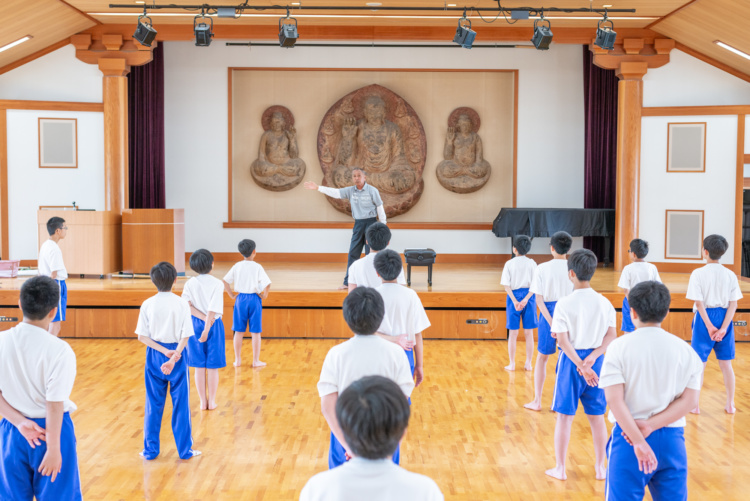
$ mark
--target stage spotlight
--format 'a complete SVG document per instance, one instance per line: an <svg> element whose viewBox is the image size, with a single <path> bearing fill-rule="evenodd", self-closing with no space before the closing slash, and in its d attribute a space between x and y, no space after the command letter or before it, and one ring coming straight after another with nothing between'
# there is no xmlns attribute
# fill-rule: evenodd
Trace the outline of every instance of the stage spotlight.
<svg viewBox="0 0 750 501"><path fill-rule="evenodd" d="M281 47L289 48L294 46L298 38L297 19L290 17L289 10L287 7L287 16L279 19L279 43Z"/></svg>
<svg viewBox="0 0 750 501"><path fill-rule="evenodd" d="M456 33L454 37L453 42L467 49L471 49L477 33L471 29L471 21L466 18L466 11L464 11L463 17L459 19Z"/></svg>
<svg viewBox="0 0 750 501"><path fill-rule="evenodd" d="M551 31L551 25L549 21L544 19L543 12L539 20L535 20L533 37L531 40L537 50L548 50L553 38L553 34Z"/></svg>
<svg viewBox="0 0 750 501"><path fill-rule="evenodd" d="M616 33L613 29L613 22L608 18L606 10L603 19L598 22L598 26L594 43L594 45L606 50L613 50L616 39ZM609 26L605 25L609 22Z"/></svg>
<svg viewBox="0 0 750 501"><path fill-rule="evenodd" d="M198 46L207 47L211 45L211 40L214 35L212 31L213 26L213 22L212 18L206 16L204 12L194 18L194 23L195 45ZM211 23L199 22L199 19L203 21L207 19Z"/></svg>
<svg viewBox="0 0 750 501"><path fill-rule="evenodd" d="M157 31L152 26L151 20L147 15L146 9L144 7L144 13L138 19L138 25L135 32L132 36L138 42L142 45L150 48L157 34Z"/></svg>

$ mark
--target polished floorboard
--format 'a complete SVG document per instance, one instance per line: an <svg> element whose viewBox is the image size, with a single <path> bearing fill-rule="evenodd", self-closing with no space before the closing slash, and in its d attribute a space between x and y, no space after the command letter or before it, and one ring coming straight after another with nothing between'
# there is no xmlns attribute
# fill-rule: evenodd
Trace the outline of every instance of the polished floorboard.
<svg viewBox="0 0 750 501"><path fill-rule="evenodd" d="M222 370L216 411L201 411L191 383L191 399L194 446L204 454L185 462L178 459L170 429L171 404L167 405L162 427L162 453L154 462L140 459L145 394L143 380L145 347L136 340L108 339L69 339L77 356L78 374L72 398L80 408L72 415L76 428L83 493L86 500L296 500L308 477L327 468L328 427L320 412L316 384L325 354L338 340L271 339L263 341L262 358L269 365L262 369L228 367ZM604 498L604 482L594 480L593 447L587 420L579 413L574 423L566 483L544 476L544 470L554 465L553 431L556 417L551 411L529 412L521 406L533 397L533 373L502 370L509 360L505 341L425 341L425 346L426 380L413 394L412 419L402 449L402 467L434 478L448 500L587 500ZM737 415L724 414L724 386L716 360L709 360L700 416L688 416L687 436L690 499L748 500L747 473L750 469L749 344L739 343L737 353ZM551 404L554 360L550 360L543 402L547 410ZM244 341L245 360L250 360L250 341ZM517 361L522 367L523 343L519 343ZM227 343L228 360L232 360L231 343Z"/></svg>

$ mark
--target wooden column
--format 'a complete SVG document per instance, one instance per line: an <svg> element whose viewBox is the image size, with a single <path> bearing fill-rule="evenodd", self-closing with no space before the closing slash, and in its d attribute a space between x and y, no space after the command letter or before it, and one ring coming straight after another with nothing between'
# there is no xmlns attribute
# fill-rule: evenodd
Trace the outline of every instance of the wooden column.
<svg viewBox="0 0 750 501"><path fill-rule="evenodd" d="M616 271L621 271L628 262L627 249L630 241L639 236L639 191L643 78L649 68L656 68L669 63L669 54L676 44L672 39L657 39L647 42L643 39L625 39L611 51L606 51L591 44L590 49L594 54L593 63L601 68L614 70L619 79L618 88L618 111L616 193L616 214L614 266Z"/></svg>
<svg viewBox="0 0 750 501"><path fill-rule="evenodd" d="M129 207L128 150L128 102L127 75L130 69L125 59L115 58L99 59L99 67L103 74L104 135L105 169L105 210L120 212Z"/></svg>

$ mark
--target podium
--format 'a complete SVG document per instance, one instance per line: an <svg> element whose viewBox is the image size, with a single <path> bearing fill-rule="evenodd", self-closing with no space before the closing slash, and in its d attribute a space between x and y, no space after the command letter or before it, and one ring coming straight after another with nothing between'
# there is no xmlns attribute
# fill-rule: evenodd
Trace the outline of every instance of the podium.
<svg viewBox="0 0 750 501"><path fill-rule="evenodd" d="M185 246L184 209L125 209L122 214L122 235L123 271L148 274L154 265L162 261L168 261L176 267L178 273L185 273Z"/></svg>
<svg viewBox="0 0 750 501"><path fill-rule="evenodd" d="M50 237L45 224L49 219L56 216L64 219L68 228L67 236L59 242L66 268L69 275L81 275L85 274L104 275L119 272L122 264L121 227L122 218L118 212L108 211L61 210L38 210L38 224L39 246Z"/></svg>

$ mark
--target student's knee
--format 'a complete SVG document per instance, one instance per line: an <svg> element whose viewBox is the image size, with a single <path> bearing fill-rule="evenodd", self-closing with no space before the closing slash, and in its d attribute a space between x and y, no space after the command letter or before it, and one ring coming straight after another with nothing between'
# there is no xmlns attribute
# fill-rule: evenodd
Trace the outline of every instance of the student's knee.
<svg viewBox="0 0 750 501"><path fill-rule="evenodd" d="M575 416L574 415L570 415L564 414L558 412L557 415L557 423L561 425L570 426L572 425Z"/></svg>
<svg viewBox="0 0 750 501"><path fill-rule="evenodd" d="M546 364L547 360L549 359L549 355L544 354L542 353L538 353L538 357L537 358L538 364Z"/></svg>
<svg viewBox="0 0 750 501"><path fill-rule="evenodd" d="M733 370L732 365L732 360L718 360L718 362L719 366L722 371L731 371Z"/></svg>

